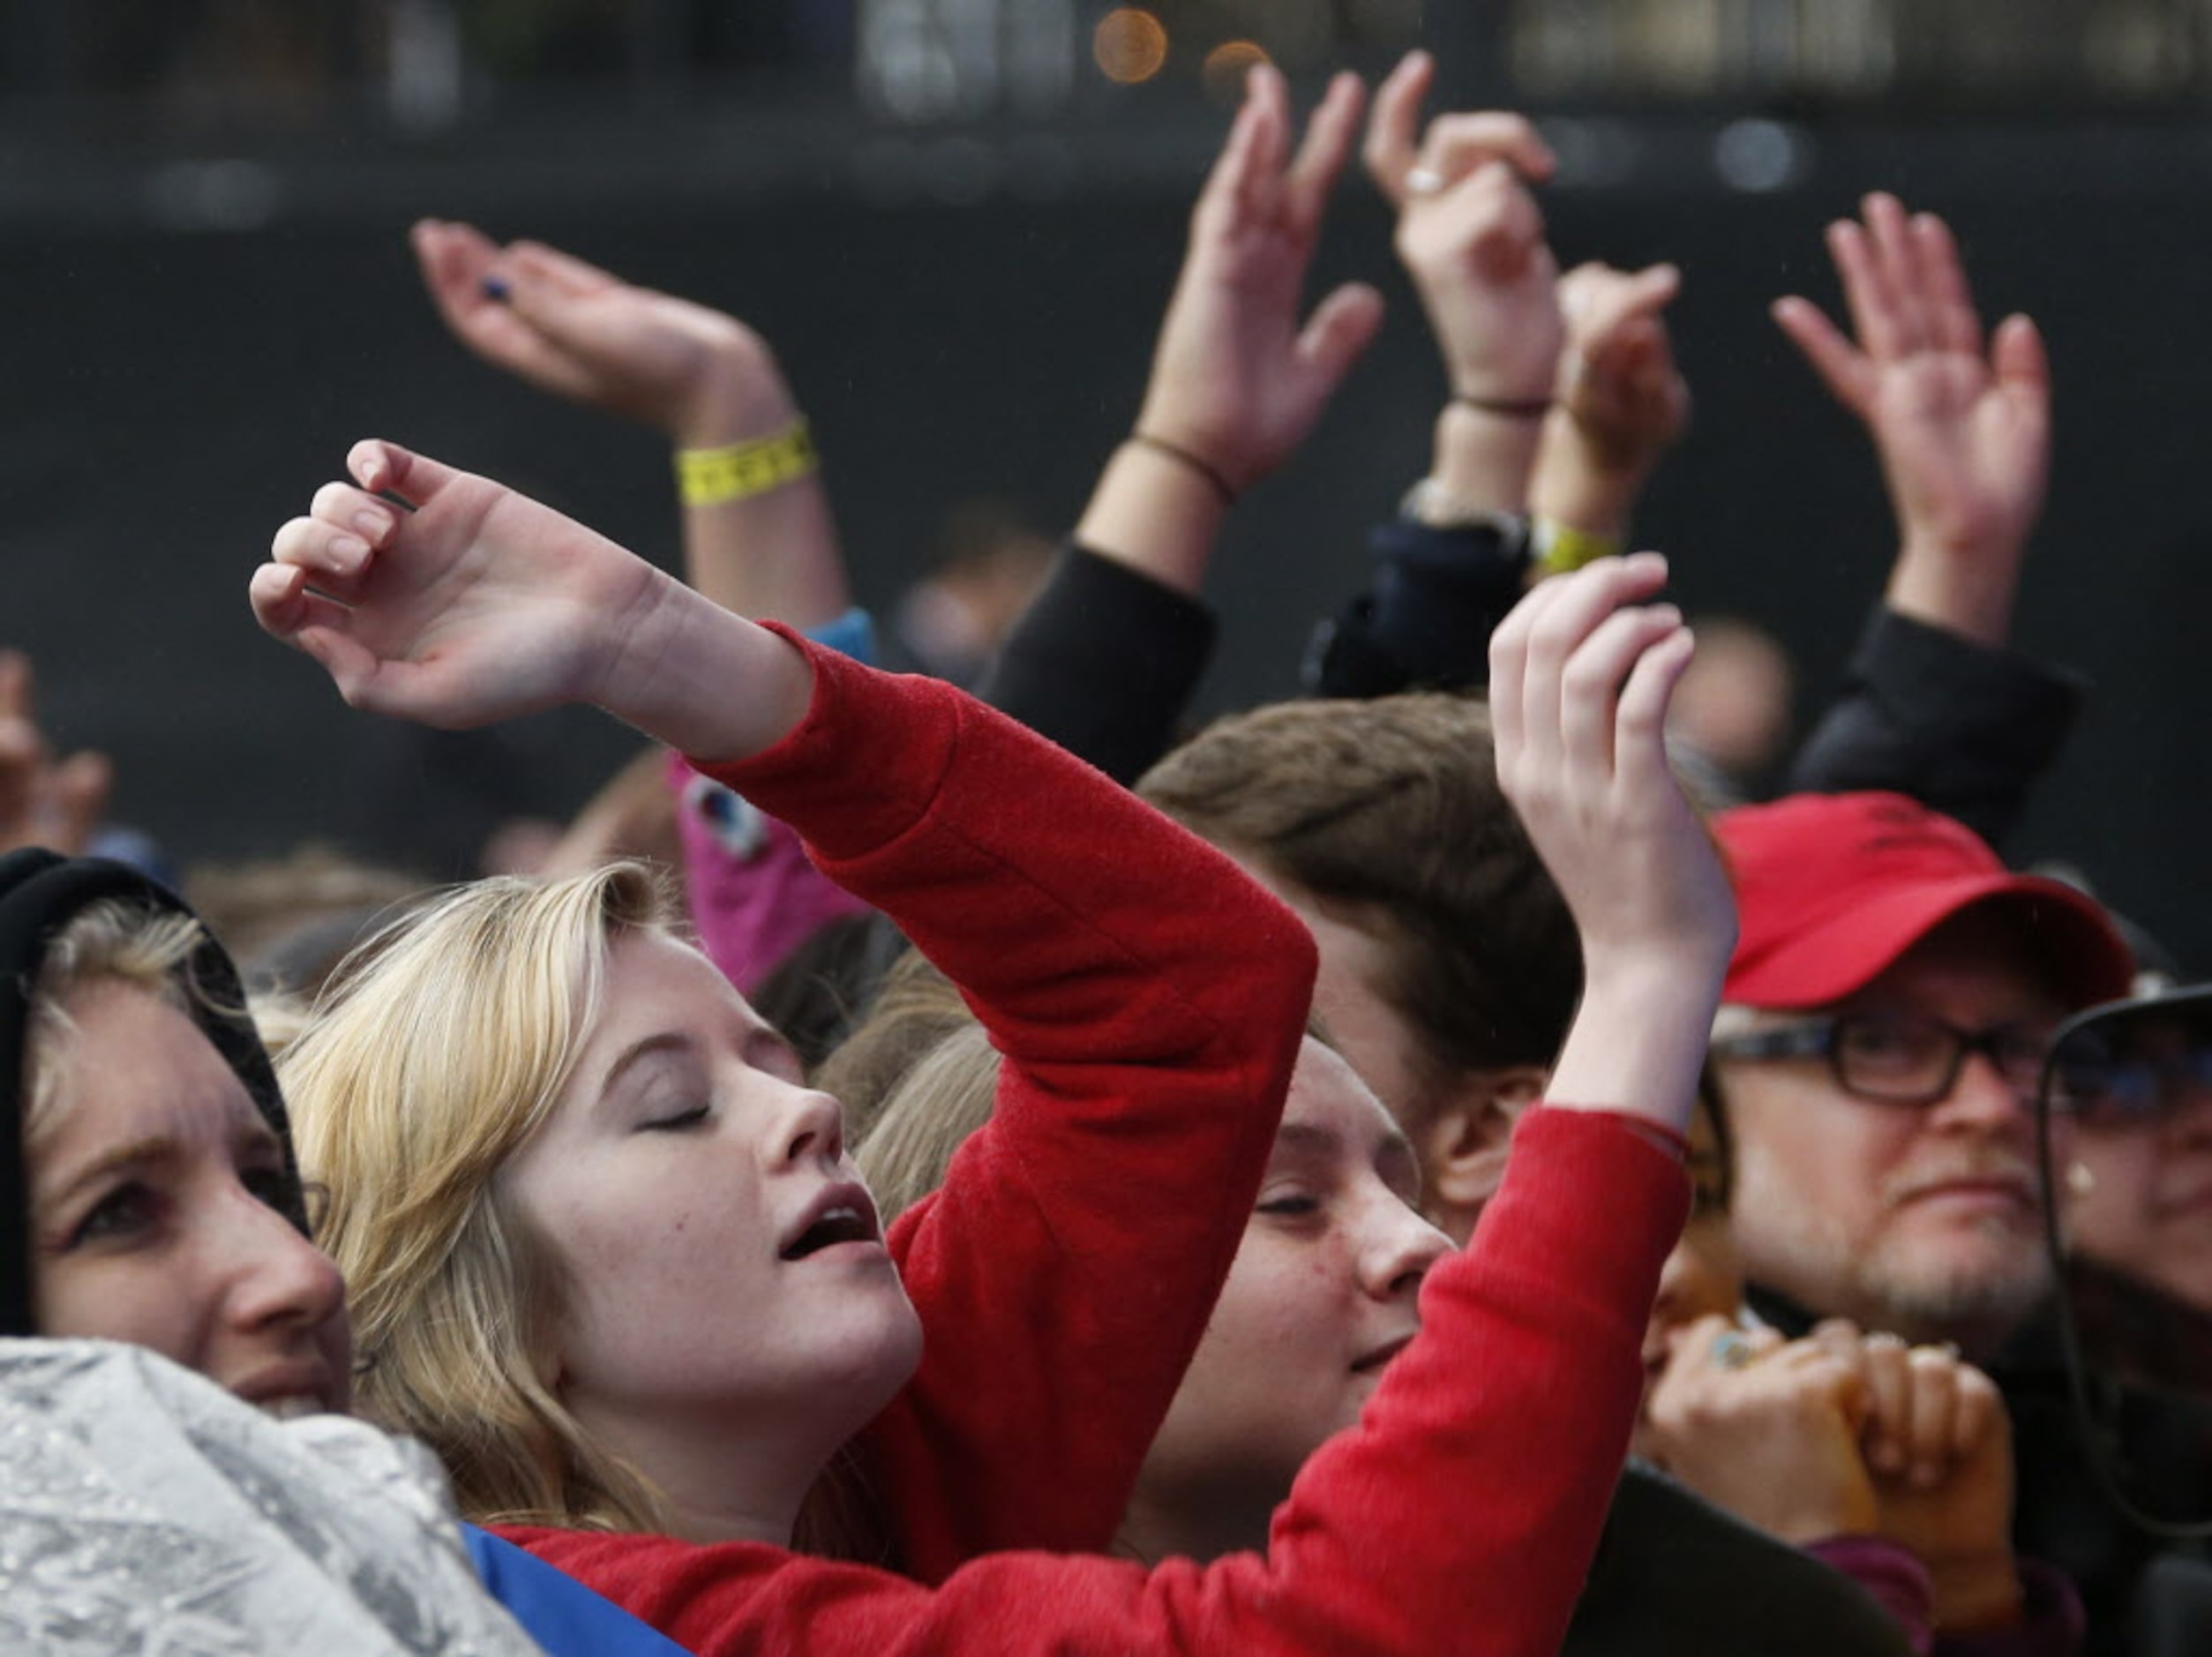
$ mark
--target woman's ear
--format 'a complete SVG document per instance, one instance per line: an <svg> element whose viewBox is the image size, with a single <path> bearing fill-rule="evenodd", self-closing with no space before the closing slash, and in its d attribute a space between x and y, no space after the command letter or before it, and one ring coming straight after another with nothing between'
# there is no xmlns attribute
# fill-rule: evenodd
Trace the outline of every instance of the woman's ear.
<svg viewBox="0 0 2212 1657"><path fill-rule="evenodd" d="M1413 1136L1422 1161L1427 1217L1458 1245L1466 1245L1481 1210L1501 1184L1512 1128L1521 1113L1541 1098L1548 1075L1544 1068L1530 1065L1463 1072L1433 1094L1425 1126Z"/></svg>

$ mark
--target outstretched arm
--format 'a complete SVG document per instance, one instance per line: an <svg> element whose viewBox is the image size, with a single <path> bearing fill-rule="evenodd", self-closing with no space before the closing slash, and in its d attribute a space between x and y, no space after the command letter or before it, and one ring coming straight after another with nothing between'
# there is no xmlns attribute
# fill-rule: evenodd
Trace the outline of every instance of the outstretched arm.
<svg viewBox="0 0 2212 1657"><path fill-rule="evenodd" d="M683 506L687 577L701 592L741 615L779 619L802 629L818 627L842 614L850 604L843 559L826 493L814 468L799 409L767 342L742 323L706 305L634 285L560 251L527 240L499 245L469 225L424 219L410 236L426 287L447 327L478 356L542 389L664 432L679 455L708 454L801 434L780 463L743 484L726 479Z"/></svg>
<svg viewBox="0 0 2212 1657"><path fill-rule="evenodd" d="M1886 596L1854 659L1846 691L1806 742L1792 769L1791 786L1802 790L1898 789L1967 822L1997 843L2023 811L2030 785L2054 757L2081 701L2076 683L2006 649L2021 564L2043 498L2050 437L2050 382L2043 346L2032 321L2009 316L1986 343L1953 237L1942 221L1878 193L1866 199L1864 221L1833 224L1828 235L1857 337L1848 340L1814 305L1795 296L1777 302L1773 315L1841 402L1863 422L1874 439L1901 536Z"/></svg>
<svg viewBox="0 0 2212 1657"><path fill-rule="evenodd" d="M710 601L604 537L516 491L377 439L356 443L347 459L353 482L324 484L307 515L288 521L251 583L250 598L262 627L320 663L350 705L445 728L470 728L572 701L592 702L667 745L710 761L744 758L772 746L799 722L812 689L812 671L788 643Z"/></svg>

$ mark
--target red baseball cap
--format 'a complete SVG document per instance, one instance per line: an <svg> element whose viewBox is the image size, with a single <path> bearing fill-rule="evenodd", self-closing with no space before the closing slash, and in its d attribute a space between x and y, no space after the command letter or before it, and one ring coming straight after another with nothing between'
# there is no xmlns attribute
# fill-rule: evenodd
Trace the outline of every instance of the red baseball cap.
<svg viewBox="0 0 2212 1657"><path fill-rule="evenodd" d="M1797 1009L1834 1003L1866 985L1942 922L1974 905L1998 906L2021 918L2040 948L2040 963L2064 996L2077 1008L2126 996L2132 991L2133 954L2105 911L2088 896L2060 881L2012 873L1970 828L1902 795L1885 791L1833 795L1803 794L1721 813L1713 824L1730 867L1740 911L1739 942L1724 983L1724 1001L1758 1008Z"/></svg>

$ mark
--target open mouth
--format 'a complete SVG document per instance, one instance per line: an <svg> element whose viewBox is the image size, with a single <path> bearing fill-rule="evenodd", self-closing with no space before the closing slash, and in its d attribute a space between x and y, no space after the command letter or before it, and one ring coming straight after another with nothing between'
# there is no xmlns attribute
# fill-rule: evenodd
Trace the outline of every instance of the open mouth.
<svg viewBox="0 0 2212 1657"><path fill-rule="evenodd" d="M814 1211L801 1229L779 1249L779 1257L786 1262L802 1259L844 1243L872 1243L879 1241L879 1226L874 1209L865 1195L851 1188L844 1188Z"/></svg>

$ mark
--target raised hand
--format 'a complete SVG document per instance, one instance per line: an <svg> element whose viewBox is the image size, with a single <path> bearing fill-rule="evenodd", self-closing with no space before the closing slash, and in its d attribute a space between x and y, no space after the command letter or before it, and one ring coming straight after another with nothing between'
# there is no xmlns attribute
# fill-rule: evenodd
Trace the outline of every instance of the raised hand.
<svg viewBox="0 0 2212 1657"><path fill-rule="evenodd" d="M1165 319L1136 430L1140 435L1195 455L1235 494L1278 467L1305 437L1381 323L1382 300L1371 288L1353 282L1332 290L1301 324L1301 296L1328 199L1352 145L1364 94L1356 76L1337 76L1293 155L1287 87L1278 71L1263 64L1250 72L1244 102L1194 210L1187 256Z"/></svg>
<svg viewBox="0 0 2212 1657"><path fill-rule="evenodd" d="M1665 1370L1652 1389L1639 1442L1657 1465L1705 1497L1770 1533L1797 1545L1875 1530L1878 1502L1860 1449L1861 1422L1867 1406L1865 1383L1854 1364L1811 1341L1787 1343L1773 1330L1745 1336L1722 1317L1707 1316L1677 1331Z"/></svg>
<svg viewBox="0 0 2212 1657"><path fill-rule="evenodd" d="M1643 552L1540 583L1507 618L1491 639L1490 701L1499 779L1578 923L1585 962L1586 997L1547 1091L1552 1100L1646 1113L1678 1131L1687 1121L1719 986L1736 935L1734 902L1712 841L1670 769L1662 739L1667 704L1692 654L1692 639L1674 605L1650 603L1667 580L1666 560Z"/></svg>
<svg viewBox="0 0 2212 1657"><path fill-rule="evenodd" d="M2017 313L2004 319L1986 342L1952 234L1935 214L1908 214L1894 196L1877 192L1865 199L1863 222L1839 221L1827 233L1857 340L1848 340L1816 306L1794 295L1775 302L1773 315L1840 401L1866 425L1876 445L1903 542L1889 595L1893 607L1990 645L2001 644L2009 626L2020 563L2045 493L2050 440L2050 375L2043 343L2032 320Z"/></svg>
<svg viewBox="0 0 2212 1657"><path fill-rule="evenodd" d="M17 650L0 649L0 852L33 844L73 857L86 851L105 814L112 786L112 768L104 755L86 750L56 761L35 717L33 666L28 656Z"/></svg>
<svg viewBox="0 0 2212 1657"><path fill-rule="evenodd" d="M1484 403L1538 406L1550 400L1564 334L1556 289L1558 271L1545 236L1542 216L1526 184L1549 178L1556 161L1533 125L1520 116L1496 112L1445 114L1420 127L1420 111L1435 76L1429 55L1416 51L1404 60L1377 91L1364 150L1366 169L1398 214L1394 246L1418 290L1441 350L1454 397Z"/></svg>
<svg viewBox="0 0 2212 1657"><path fill-rule="evenodd" d="M731 440L732 425L762 418L788 420L795 411L771 352L757 334L729 315L682 298L637 286L563 251L528 240L500 245L467 224L425 220L413 227L411 240L428 291L454 335L484 359L548 392L651 425L684 446L705 446Z"/></svg>
<svg viewBox="0 0 2212 1657"><path fill-rule="evenodd" d="M1646 474L1661 454L1680 439L1690 419L1690 393L1675 359L1663 311L1680 290L1680 272L1666 263L1628 273L1595 262L1580 265L1561 279L1559 293L1568 335L1558 381L1558 411L1595 466L1608 472Z"/></svg>
<svg viewBox="0 0 2212 1657"><path fill-rule="evenodd" d="M373 439L356 445L347 458L352 482L324 484L307 514L283 525L250 589L259 625L322 664L350 705L446 728L476 726L569 701L591 701L671 745L708 759L731 758L768 746L803 714L811 678L797 653L593 531L496 483Z"/></svg>

